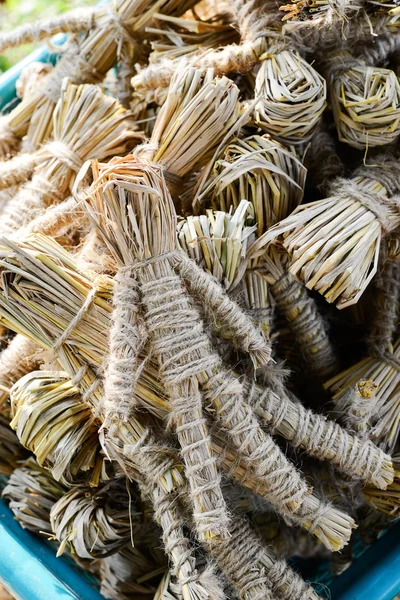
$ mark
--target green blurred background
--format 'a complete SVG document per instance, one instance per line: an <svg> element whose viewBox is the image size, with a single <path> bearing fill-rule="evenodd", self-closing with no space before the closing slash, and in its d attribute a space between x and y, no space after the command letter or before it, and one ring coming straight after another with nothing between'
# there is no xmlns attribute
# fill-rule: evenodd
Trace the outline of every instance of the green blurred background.
<svg viewBox="0 0 400 600"><path fill-rule="evenodd" d="M8 31L17 26L27 23L31 23L38 19L45 17L49 17L83 5L91 5L95 3L95 0L64 0L0 0L0 30ZM0 56L0 72L4 71L17 62L35 48L35 45L25 45L18 48L9 50Z"/></svg>

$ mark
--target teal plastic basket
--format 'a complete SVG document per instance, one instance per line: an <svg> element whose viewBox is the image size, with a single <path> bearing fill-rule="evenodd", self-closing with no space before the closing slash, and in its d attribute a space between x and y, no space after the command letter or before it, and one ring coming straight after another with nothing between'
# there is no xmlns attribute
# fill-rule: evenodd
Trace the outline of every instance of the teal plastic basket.
<svg viewBox="0 0 400 600"><path fill-rule="evenodd" d="M4 502L0 500L0 582L19 600L102 600L94 582L87 578L85 574L63 558L57 558L52 547L40 538L21 528ZM309 578L320 594L332 600L393 600L400 591L400 524L395 526L370 547L363 550L348 570L332 581L327 580L327 565L321 565ZM33 61L52 62L56 61L56 54L44 45L0 76L0 109L6 110L16 99L15 84L23 68ZM51 39L52 46L61 44L67 39L63 33Z"/></svg>

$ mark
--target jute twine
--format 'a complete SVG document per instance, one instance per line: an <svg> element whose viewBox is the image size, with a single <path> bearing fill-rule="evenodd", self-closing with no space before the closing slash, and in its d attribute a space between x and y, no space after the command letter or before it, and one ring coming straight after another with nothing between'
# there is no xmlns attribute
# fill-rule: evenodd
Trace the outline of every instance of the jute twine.
<svg viewBox="0 0 400 600"><path fill-rule="evenodd" d="M263 389L248 378L245 382L245 397L258 415L268 426L272 431L280 434L294 446L306 449L308 454L322 460L329 461L340 469L344 474L352 476L372 484L381 489L385 489L392 481L394 475L390 457L368 440L364 441L355 436L351 435L336 422L303 407L300 402L295 402L287 396L278 395L272 390L267 388Z"/></svg>
<svg viewBox="0 0 400 600"><path fill-rule="evenodd" d="M172 573L182 588L189 585L193 593L197 593L200 599L213 600L213 596L208 591L218 589L218 584L211 574L208 580L201 579L201 574L196 569L196 564L190 542L184 533L183 525L185 520L182 514L178 497L178 491L171 490L167 491L164 486L159 483L165 473L174 467L174 461L167 446L163 451L159 445L154 443L151 436L145 435L136 444L124 448L125 455L132 457L138 465L140 471L143 475L144 479L139 478L138 482L143 494L151 499L154 510L154 519L162 527L164 548L172 563Z"/></svg>

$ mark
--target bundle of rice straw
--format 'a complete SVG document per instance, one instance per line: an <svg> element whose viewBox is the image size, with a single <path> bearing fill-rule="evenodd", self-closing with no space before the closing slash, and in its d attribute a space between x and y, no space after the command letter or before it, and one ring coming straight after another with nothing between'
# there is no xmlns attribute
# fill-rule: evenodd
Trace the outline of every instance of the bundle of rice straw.
<svg viewBox="0 0 400 600"><path fill-rule="evenodd" d="M41 293L42 299L39 303L32 301L31 310L41 312L32 320L24 309L15 313L12 303L23 296L11 294L13 301L7 302L8 292L2 296L5 320L9 326L19 333L23 333L51 352L65 371L78 385L84 397L93 405L93 409L102 419L101 402L103 395L101 383L89 365L100 366L108 348L107 336L100 338L96 335L99 325L110 313L112 308L108 301L112 290L112 281L99 276L94 272L86 272L86 277L74 258L49 238L37 237L38 246L27 246L20 256L22 260L28 258L27 268L32 258L37 268L40 264L39 256L52 258L40 277L33 276L37 284L41 277L53 279L55 286L45 302L44 296L48 295L49 289L46 283ZM191 556L191 544L185 536L177 496L183 485L182 469L167 443L162 443L162 435L158 432L156 441L146 422L146 418L138 413L114 428L107 444L107 455L119 464L131 478L137 479L142 491L154 504L155 518L163 530L163 539L172 567L184 594L188 597L196 592L200 598L211 598L207 591L208 582L214 590L214 581L210 572L205 579L195 569L195 564ZM83 338L93 334L97 337L97 341L70 346L68 340L73 339L75 328L83 325L85 332ZM43 320L43 300L54 316ZM153 398L151 387L145 386L147 397ZM110 322L109 317L104 329L107 333ZM73 271L77 279L70 278ZM47 269L51 266L52 277ZM14 250L19 247L12 243ZM32 277L27 272L28 280Z"/></svg>
<svg viewBox="0 0 400 600"><path fill-rule="evenodd" d="M81 487L68 491L51 507L50 516L51 528L60 544L57 556L61 556L67 546L70 552L87 559L106 557L121 549L130 542L134 543L136 531L140 528L143 518L142 511L135 505L133 495L129 490L129 485L123 477L96 489Z"/></svg>
<svg viewBox="0 0 400 600"><path fill-rule="evenodd" d="M324 69L329 86L329 92L331 104L336 126L340 140L357 149L364 149L368 147L381 146L389 144L397 139L400 133L400 80L393 70L372 65L368 66L361 58L356 58L347 50L340 50L329 54L329 58L325 59Z"/></svg>
<svg viewBox="0 0 400 600"><path fill-rule="evenodd" d="M56 480L68 485L88 482L92 485L98 485L102 469L103 458L99 455L100 447L98 436L99 426L93 417L92 409L89 403L82 400L76 387L70 385L70 379L64 374L45 371L37 372L33 371L20 379L11 389L11 400L12 420L10 425L16 432L21 444L34 454L39 465L47 468Z"/></svg>
<svg viewBox="0 0 400 600"><path fill-rule="evenodd" d="M257 63L261 62L256 78L254 94L256 101L254 115L256 123L266 131L288 143L301 143L308 140L317 126L326 105L326 85L324 79L298 54L290 49L290 43L285 42L279 35L279 14L274 4L255 0L235 0L232 4L238 22L241 38L241 45L229 45L219 50L206 52L190 59L190 63L200 68L213 67L217 74L233 72L249 72ZM139 72L132 80L132 85L136 90L155 89L168 86L173 74L178 67L174 61L162 60Z"/></svg>
<svg viewBox="0 0 400 600"><path fill-rule="evenodd" d="M337 0L332 1L330 0L292 0L290 4L281 5L278 9L286 13L282 18L283 22L289 19L304 21L308 20L314 28L329 28L336 24L341 24L352 18L360 18L359 13L362 12L363 4L360 0L341 1Z"/></svg>
<svg viewBox="0 0 400 600"><path fill-rule="evenodd" d="M1 232L13 231L29 220L34 212L65 198L76 175L86 160L93 158L103 158L129 149L142 138L129 114L115 99L103 95L98 86L88 85L75 86L64 79L60 98L54 111L53 119L54 127L54 139L38 151L38 159L34 158L32 166L37 166L32 179L19 189L16 195L7 205L2 215ZM18 156L15 160L20 161Z"/></svg>
<svg viewBox="0 0 400 600"><path fill-rule="evenodd" d="M15 433L10 428L9 424L10 420L7 415L2 413L0 416L0 476L9 477L22 461L27 458L28 454L21 445Z"/></svg>
<svg viewBox="0 0 400 600"><path fill-rule="evenodd" d="M214 162L206 167L197 187L193 205L198 209L198 205L211 205L214 209L227 212L232 207L236 208L243 198L251 202L254 222L257 226L257 234L260 235L277 222L290 214L301 203L307 170L294 154L267 136L254 135L243 139L236 139L226 146L222 156L218 156Z"/></svg>
<svg viewBox="0 0 400 600"><path fill-rule="evenodd" d="M54 69L35 93L24 98L22 102L8 114L0 118L0 158L5 157L18 145L21 138L27 134L24 146L27 150L37 149L52 133L52 117L55 105L59 99L63 79L68 76L74 84L101 82L118 57L124 54L126 47L133 44L138 32L152 19L154 12L162 12L179 15L195 4L197 0L162 0L158 2L151 0L115 0L115 2L94 9L90 8L84 9L87 18L83 19L83 12L68 14L61 16L62 30L67 30L70 22L73 31L77 31L73 23L85 21L80 31L87 31L83 37L73 38L69 42L66 51ZM33 39L46 37L59 29L46 22L26 28L28 33L20 32L15 33L16 44L29 39L30 32L34 32ZM12 32L8 38L15 37Z"/></svg>
<svg viewBox="0 0 400 600"><path fill-rule="evenodd" d="M20 523L22 527L43 535L52 535L49 517L50 511L52 507L66 492L66 488L61 484L55 481L50 473L45 469L41 468L33 458L29 458L13 471L7 484L2 493L2 497L9 502L10 508L13 512L15 517Z"/></svg>
<svg viewBox="0 0 400 600"><path fill-rule="evenodd" d="M377 155L373 165L357 169L354 173L352 179L337 179L330 188L332 196L326 199L300 206L288 217L260 237L249 251L251 256L256 257L264 254L265 246L278 239L289 254L289 272L304 282L309 289L314 289L323 295L328 302L334 302L341 309L356 303L359 299L376 272L381 240L385 233L395 230L400 222L400 215L397 196L399 179L398 162L396 151L392 150Z"/></svg>

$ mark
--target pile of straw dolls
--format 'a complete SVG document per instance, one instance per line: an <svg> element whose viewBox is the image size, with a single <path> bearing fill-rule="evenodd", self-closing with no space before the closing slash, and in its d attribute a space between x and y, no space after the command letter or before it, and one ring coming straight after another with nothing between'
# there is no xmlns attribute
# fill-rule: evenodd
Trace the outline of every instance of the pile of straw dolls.
<svg viewBox="0 0 400 600"><path fill-rule="evenodd" d="M3 497L23 527L32 530L97 578L103 597L119 600L316 600L320 593L286 562L292 557L323 559L328 580L351 565L355 545L372 543L399 515L400 346L398 305L400 292L400 153L399 6L378 0L292 1L288 6L272 0L115 0L0 33L0 52L26 42L46 40L59 31L68 34L54 67L34 63L22 72L17 88L19 99L0 116L0 472L3 477Z"/></svg>

